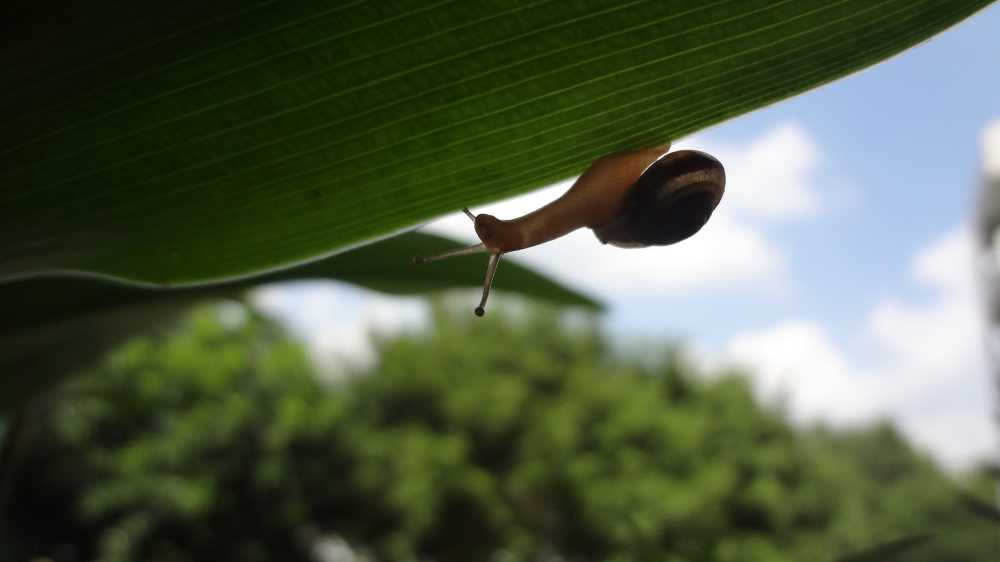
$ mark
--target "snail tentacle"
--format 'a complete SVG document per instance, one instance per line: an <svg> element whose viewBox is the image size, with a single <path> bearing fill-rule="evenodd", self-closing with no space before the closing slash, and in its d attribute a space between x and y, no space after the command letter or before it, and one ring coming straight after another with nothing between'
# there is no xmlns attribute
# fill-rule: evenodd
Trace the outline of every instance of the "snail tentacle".
<svg viewBox="0 0 1000 562"><path fill-rule="evenodd" d="M486 251L486 247L483 243L479 243L470 246L454 250L431 256L415 256L412 261L416 264L420 264L433 262L452 257L472 254Z"/></svg>
<svg viewBox="0 0 1000 562"><path fill-rule="evenodd" d="M475 310L475 315L482 317L485 313L485 308L498 266L500 258L502 254L498 253L493 253L490 257L485 275L483 291L481 301L479 305Z"/></svg>

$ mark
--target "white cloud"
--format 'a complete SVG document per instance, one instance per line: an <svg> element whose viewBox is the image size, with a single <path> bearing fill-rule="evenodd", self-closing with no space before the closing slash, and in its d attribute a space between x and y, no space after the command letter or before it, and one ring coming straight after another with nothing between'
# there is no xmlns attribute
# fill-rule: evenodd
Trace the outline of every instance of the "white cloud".
<svg viewBox="0 0 1000 562"><path fill-rule="evenodd" d="M913 302L897 299L886 300L875 307L867 320L866 331L880 359L872 365L858 366L847 359L849 354L839 347L818 323L801 320L785 321L760 331L736 335L726 349L726 356L751 368L756 386L763 396L786 395L793 415L799 419L823 418L835 422L849 422L887 415L894 419L906 433L920 445L936 453L947 465L958 467L991 453L998 442L992 413L993 395L984 342L983 322L975 277L975 256L972 234L964 227L952 231L920 252L913 261L912 279L935 294L928 302Z"/></svg>
<svg viewBox="0 0 1000 562"><path fill-rule="evenodd" d="M707 294L732 293L778 295L790 287L786 258L777 246L759 229L759 221L807 217L820 211L820 203L814 178L819 161L817 145L799 125L783 124L769 131L745 146L712 146L692 140L678 143L677 148L698 148L717 155L727 168L727 191L722 203L709 223L694 237L673 246L627 250L601 245L589 229L582 229L558 240L516 253L516 258L572 285L591 292L611 301L625 295L652 298L697 293ZM573 179L535 192L474 210L505 218L513 218L534 210L559 197L570 187ZM463 214L457 213L429 224L429 230L471 242L475 241L471 222Z"/></svg>
<svg viewBox="0 0 1000 562"><path fill-rule="evenodd" d="M912 273L915 280L937 293L938 299L924 305L917 305L897 300L889 300L876 307L869 320L869 332L879 343L901 361L906 361L902 368L927 370L939 374L958 369L967 370L982 364L983 338L981 309L974 273L975 261L971 234L964 227L951 232L922 251L914 261Z"/></svg>
<svg viewBox="0 0 1000 562"><path fill-rule="evenodd" d="M254 292L253 299L259 309L287 321L291 330L306 343L316 362L324 367L337 366L365 367L375 359L369 336L374 333L384 334L418 326L425 322L427 317L426 306L421 299L390 296L329 282L299 282L262 287Z"/></svg>
<svg viewBox="0 0 1000 562"><path fill-rule="evenodd" d="M794 419L801 421L819 417L836 422L858 421L871 413L877 400L866 388L871 385L873 379L855 371L847 362L843 353L819 324L802 320L787 320L761 331L736 334L726 348L726 355L736 363L747 366L759 393L765 399L787 401L785 405Z"/></svg>
<svg viewBox="0 0 1000 562"><path fill-rule="evenodd" d="M1000 119L995 119L984 128L981 138L981 150L983 171L987 176L994 177L1000 177Z"/></svg>
<svg viewBox="0 0 1000 562"><path fill-rule="evenodd" d="M815 183L820 164L820 151L816 143L802 127L795 123L783 123L743 147L721 144L715 145L694 139L678 143L677 148L699 149L713 154L724 163L727 174L726 205L741 215L771 220L810 218L821 211L821 200Z"/></svg>

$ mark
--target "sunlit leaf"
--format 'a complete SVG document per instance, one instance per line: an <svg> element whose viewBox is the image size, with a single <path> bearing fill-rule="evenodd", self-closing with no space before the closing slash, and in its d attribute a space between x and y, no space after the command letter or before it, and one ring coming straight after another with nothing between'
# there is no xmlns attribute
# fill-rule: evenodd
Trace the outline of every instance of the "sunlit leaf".
<svg viewBox="0 0 1000 562"><path fill-rule="evenodd" d="M990 3L986 0L631 0L562 2L553 0L397 1L244 0L47 3L31 0L7 0L3 9L5 28L0 49L0 277L45 270L85 270L153 283L195 282L281 266L353 246L456 209L533 189L580 172L592 159L615 149L661 143L799 93L884 59L943 30Z"/></svg>

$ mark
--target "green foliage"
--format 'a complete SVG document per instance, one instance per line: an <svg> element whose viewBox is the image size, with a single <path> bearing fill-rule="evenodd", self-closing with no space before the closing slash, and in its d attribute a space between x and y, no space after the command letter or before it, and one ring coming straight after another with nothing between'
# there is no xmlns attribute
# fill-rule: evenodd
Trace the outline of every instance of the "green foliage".
<svg viewBox="0 0 1000 562"><path fill-rule="evenodd" d="M164 340L132 340L57 402L45 438L39 439L18 482L13 530L26 554L47 554L59 562L71 559L62 544L76 544L78 559L112 562L128 560L307 560L310 540L335 535L381 560L666 560L696 562L781 562L829 560L893 538L931 530L936 540L902 550L913 538L882 545L880 562L988 561L1000 548L1000 539L989 524L960 508L950 480L885 424L856 430L798 429L756 402L746 381L736 376L707 376L685 362L674 346L664 345L657 359L644 366L618 357L594 327L568 328L545 308L517 320L497 314L482 320L438 308L431 328L377 340L377 364L360 372L317 379L298 344L289 341L275 325L251 315L241 326L222 326L211 309L202 311Z"/></svg>
<svg viewBox="0 0 1000 562"><path fill-rule="evenodd" d="M899 559L901 554L926 543L931 537L926 534L915 534L888 541L868 549L862 552L852 554L837 560L837 562L883 562L887 560Z"/></svg>
<svg viewBox="0 0 1000 562"><path fill-rule="evenodd" d="M369 241L447 212L536 188L580 172L592 159L617 149L659 144L804 91L876 63L938 33L989 4L991 0L722 0L624 1L478 0L462 2L323 0L149 0L125 5L115 0L63 3L51 10L33 0L6 0L0 53L0 278L37 271L84 270L154 283L204 281L282 266Z"/></svg>

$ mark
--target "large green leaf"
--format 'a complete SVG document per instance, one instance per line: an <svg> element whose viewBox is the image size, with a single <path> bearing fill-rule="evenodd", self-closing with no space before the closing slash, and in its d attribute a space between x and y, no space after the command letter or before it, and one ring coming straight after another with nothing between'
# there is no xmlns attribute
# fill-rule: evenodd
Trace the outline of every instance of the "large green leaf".
<svg viewBox="0 0 1000 562"><path fill-rule="evenodd" d="M337 280L390 293L417 294L444 288L469 288L481 286L486 260L484 256L469 256L417 267L410 262L413 255L435 253L456 248L457 244L437 236L420 233L409 233L314 262L280 271L224 283L171 289L127 285L102 279L61 276L27 278L6 283L0 291L0 405L0 413L48 384L84 367L92 360L127 337L147 331L176 316L195 303L223 298L239 299L249 289L276 282L306 280ZM497 289L526 295L560 304L599 308L596 302L518 264L512 259L501 265L505 273L496 283ZM476 301L469 301L469 315Z"/></svg>
<svg viewBox="0 0 1000 562"><path fill-rule="evenodd" d="M459 208L526 191L580 172L592 159L615 149L660 143L806 90L882 60L941 31L989 4L989 0L597 0L568 2L555 0L397 1L149 0L143 2L6 0L0 62L0 277L56 269L93 271L155 283L180 283L232 276L291 263L355 245Z"/></svg>

